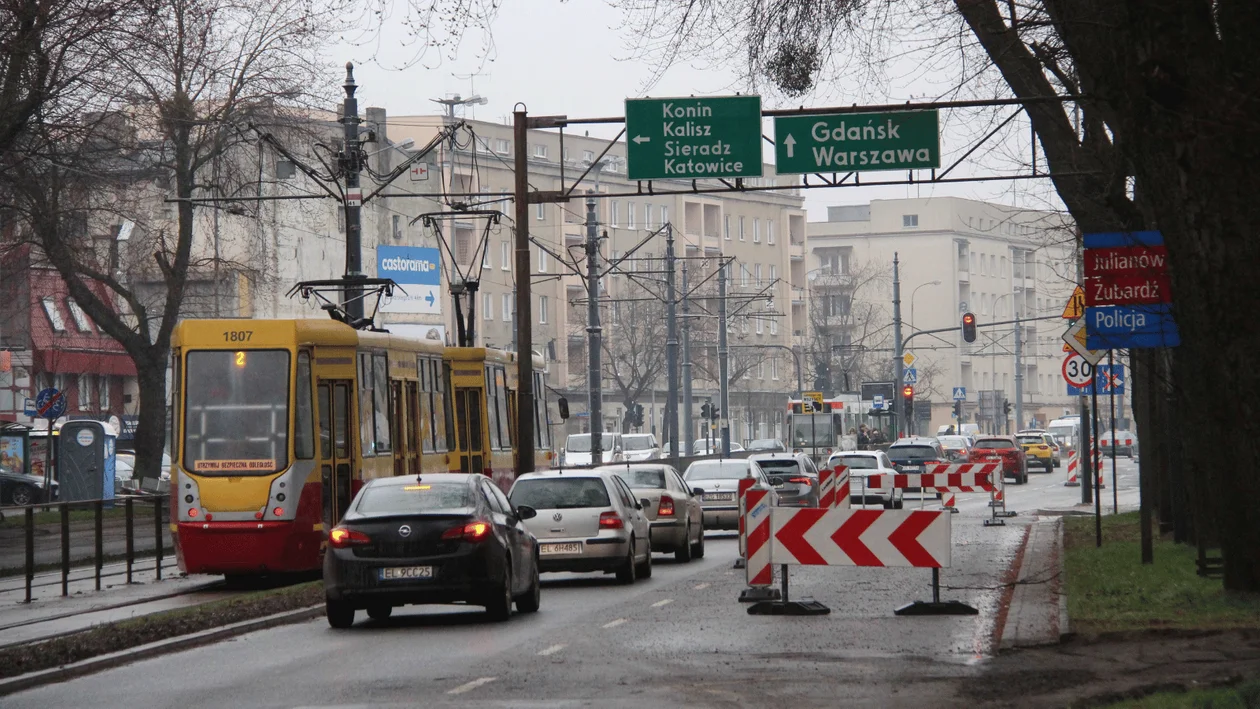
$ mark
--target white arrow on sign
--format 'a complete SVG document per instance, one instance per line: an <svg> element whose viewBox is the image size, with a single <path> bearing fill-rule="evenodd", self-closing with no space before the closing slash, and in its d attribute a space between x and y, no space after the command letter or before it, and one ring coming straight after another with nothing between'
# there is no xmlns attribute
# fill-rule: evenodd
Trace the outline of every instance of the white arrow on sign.
<svg viewBox="0 0 1260 709"><path fill-rule="evenodd" d="M646 142L650 142L651 138L648 136L636 136L632 139L636 144L640 144Z"/></svg>
<svg viewBox="0 0 1260 709"><path fill-rule="evenodd" d="M788 158L794 157L794 146L796 142L793 136L789 133L783 141L786 148L786 154Z"/></svg>

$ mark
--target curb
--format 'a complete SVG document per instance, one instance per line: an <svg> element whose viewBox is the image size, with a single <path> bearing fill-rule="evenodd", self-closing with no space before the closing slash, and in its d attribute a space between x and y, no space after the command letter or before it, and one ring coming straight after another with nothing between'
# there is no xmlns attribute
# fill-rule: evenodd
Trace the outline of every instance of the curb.
<svg viewBox="0 0 1260 709"><path fill-rule="evenodd" d="M1016 574L1015 585L999 644L999 651L1058 643L1065 632L1066 622L1066 598L1061 594L1063 562L1062 545L1063 524L1061 518L1056 517L1049 520L1039 520L1031 524L1020 566Z"/></svg>
<svg viewBox="0 0 1260 709"><path fill-rule="evenodd" d="M0 696L7 695L48 684L67 680L132 663L137 661L207 645L251 632L312 619L321 616L325 608L321 604L210 629L134 647L55 668L33 672L0 681Z"/></svg>

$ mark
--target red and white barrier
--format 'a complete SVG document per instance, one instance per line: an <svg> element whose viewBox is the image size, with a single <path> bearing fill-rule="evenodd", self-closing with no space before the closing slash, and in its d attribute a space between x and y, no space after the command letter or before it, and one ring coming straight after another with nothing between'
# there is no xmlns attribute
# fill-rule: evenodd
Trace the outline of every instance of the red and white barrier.
<svg viewBox="0 0 1260 709"><path fill-rule="evenodd" d="M737 487L737 504L739 512L738 523L738 546L741 558L746 557L745 503L745 496L747 491L753 486L757 479L750 476L738 480Z"/></svg>
<svg viewBox="0 0 1260 709"><path fill-rule="evenodd" d="M1072 451L1069 458L1067 468L1067 473L1068 477L1063 486L1073 487L1080 486L1079 477L1079 467L1078 454L1076 451Z"/></svg>
<svg viewBox="0 0 1260 709"><path fill-rule="evenodd" d="M835 503L836 492L834 484L835 480L835 471L830 468L821 468L819 471L819 508L831 508Z"/></svg>
<svg viewBox="0 0 1260 709"><path fill-rule="evenodd" d="M987 492L995 488L994 476L1000 469L1000 464L987 463L983 464L942 464L926 466L924 473L915 474L872 475L867 477L868 487L878 489L889 487L896 489L909 489L914 488L932 490L938 492L957 492L964 493Z"/></svg>
<svg viewBox="0 0 1260 709"><path fill-rule="evenodd" d="M846 509L851 508L851 485L849 467L840 465L835 467L832 472L833 492L828 504L824 504L820 501L819 508Z"/></svg>
<svg viewBox="0 0 1260 709"><path fill-rule="evenodd" d="M772 512L770 491L760 486L754 486L745 493L744 500L746 512L747 546L745 570L748 587L770 587L773 581L773 574L771 568L771 524Z"/></svg>
<svg viewBox="0 0 1260 709"><path fill-rule="evenodd" d="M951 565L951 516L943 510L884 510L800 509L774 508L770 515L770 526L773 532L769 546L769 562L775 564L845 566L943 568ZM750 556L748 576L751 580L753 564ZM750 533L750 554L753 539Z"/></svg>

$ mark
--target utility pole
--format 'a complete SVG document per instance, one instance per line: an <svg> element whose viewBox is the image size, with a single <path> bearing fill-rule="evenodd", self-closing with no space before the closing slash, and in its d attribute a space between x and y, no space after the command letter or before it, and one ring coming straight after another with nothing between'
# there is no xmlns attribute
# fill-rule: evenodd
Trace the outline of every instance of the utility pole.
<svg viewBox="0 0 1260 709"><path fill-rule="evenodd" d="M1078 474L1081 479L1081 500L1083 504L1093 503L1093 459L1089 442L1095 433L1091 421L1091 414L1086 403L1086 397L1083 395L1078 398L1078 408L1080 415L1080 423L1077 447ZM1076 254L1077 278L1077 285L1083 284L1083 254L1079 247ZM1091 388L1096 385L1096 375L1091 384ZM1080 233L1078 229L1078 238Z"/></svg>
<svg viewBox="0 0 1260 709"><path fill-rule="evenodd" d="M676 313L677 295L674 278L675 265L674 241L671 224L665 224L666 240L665 264L666 278L667 320L666 364L667 368L667 395L665 415L666 421L666 433L669 438L670 458L675 461L679 459L678 390L678 330Z"/></svg>
<svg viewBox="0 0 1260 709"><path fill-rule="evenodd" d="M903 364L903 350L900 291L899 262L898 253L895 251L893 265L893 302L894 354L895 358L894 367L895 377L894 394L892 405L894 415L893 422L895 427L893 439L897 438L896 432L904 427L907 431L909 422L905 420L904 397L900 395L904 377Z"/></svg>
<svg viewBox="0 0 1260 709"><path fill-rule="evenodd" d="M1016 422L1015 431L1018 431L1024 427L1023 408L1023 385L1024 373L1022 353L1022 346L1023 342L1020 303L1016 300L1014 309L1015 329L1014 351L1015 369L1014 377L1015 397L1014 413Z"/></svg>
<svg viewBox="0 0 1260 709"><path fill-rule="evenodd" d="M718 275L718 298L719 316L718 345L720 388L719 410L721 445L722 457L730 457L730 418L729 387L729 363L727 339L727 263L722 261Z"/></svg>
<svg viewBox="0 0 1260 709"><path fill-rule="evenodd" d="M602 464L602 364L601 360L602 334L599 307L600 290L599 281L599 246L596 201L592 193L588 193L586 202L587 212L587 238L586 243L588 306L588 360L589 414L590 418L592 462L597 465Z"/></svg>
<svg viewBox="0 0 1260 709"><path fill-rule="evenodd" d="M359 129L360 121L355 93L357 88L353 75L353 63L347 63L342 116L343 131L343 143L340 161L345 180L344 205L346 237L346 255L344 280L348 282L344 292L344 309L348 319L352 324L364 318L362 287L351 283L363 279L361 245L361 211L362 195L360 183L360 172L363 160L359 140Z"/></svg>
<svg viewBox="0 0 1260 709"><path fill-rule="evenodd" d="M683 393L683 410L681 430L685 432L684 438L682 442L685 454L689 456L694 453L692 444L694 432L692 379L691 370L689 304L689 296L688 264L685 258L682 267L682 320L681 324L682 340L682 351L681 374Z"/></svg>
<svg viewBox="0 0 1260 709"><path fill-rule="evenodd" d="M516 462L518 474L532 472L535 464L534 448L535 442L534 419L535 400L532 353L532 324L529 227L530 219L528 193L528 121L526 112L522 110L514 113L515 244L516 314L515 328L518 356L518 382L516 427L518 452Z"/></svg>

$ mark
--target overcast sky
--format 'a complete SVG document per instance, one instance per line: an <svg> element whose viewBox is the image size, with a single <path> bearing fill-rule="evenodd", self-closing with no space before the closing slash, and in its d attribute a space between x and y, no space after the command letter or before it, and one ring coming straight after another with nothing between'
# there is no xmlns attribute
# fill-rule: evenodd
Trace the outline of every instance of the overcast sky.
<svg viewBox="0 0 1260 709"><path fill-rule="evenodd" d="M505 0L493 26L493 44L488 57L482 58L483 36L475 32L466 36L456 59L430 50L420 62L399 70L416 56L416 48L403 46L404 32L389 29L371 46L342 45L329 52L334 64L355 60L361 106L382 106L392 115L431 114L445 109L429 100L455 94L484 96L489 103L468 109L470 118L503 122L521 101L532 114L564 114L571 117L624 116L624 98L642 96L653 72L645 62L632 60L626 18L602 0ZM824 219L826 205L864 203L872 199L955 195L1035 208L1058 207L1047 180L924 186L872 187L806 190L810 220ZM930 100L944 90L937 78L919 70L921 63L911 58L913 66L893 67L885 84L872 86L868 81L855 93L830 83L824 90L793 101L794 105L815 106L887 103ZM744 89L733 70L688 64L672 67L648 94L653 96L722 95ZM943 162L947 165L973 145L969 139L987 132L991 116L965 116L958 112L941 112ZM1011 169L1001 163L1000 155L1028 154L1029 137L1026 128L1012 130L1004 143L975 151L981 163L967 162L950 175L992 174L997 168ZM592 126L591 134L612 137L621 126ZM864 179L897 179L902 173L864 173ZM762 109L785 107L782 101L766 98ZM772 162L773 151L766 149L765 159ZM768 120L764 130L773 134Z"/></svg>

